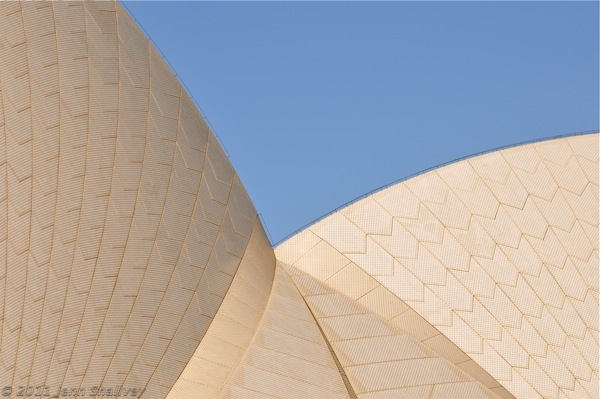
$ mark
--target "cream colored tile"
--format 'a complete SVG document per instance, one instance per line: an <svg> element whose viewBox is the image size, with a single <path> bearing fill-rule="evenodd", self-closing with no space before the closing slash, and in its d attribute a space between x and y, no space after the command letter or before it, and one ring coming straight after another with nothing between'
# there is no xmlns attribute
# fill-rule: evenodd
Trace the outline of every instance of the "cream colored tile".
<svg viewBox="0 0 600 399"><path fill-rule="evenodd" d="M395 261L394 268L394 276L377 276L377 280L384 286L399 298L404 301L410 300L423 301L424 289L422 282L401 264L397 261Z"/></svg>
<svg viewBox="0 0 600 399"><path fill-rule="evenodd" d="M554 384L561 388L565 388L570 389L574 388L575 380L574 376L569 371L557 356L552 347L550 347L545 357L532 357L532 362L535 361L541 368L552 380Z"/></svg>
<svg viewBox="0 0 600 399"><path fill-rule="evenodd" d="M465 205L471 213L486 217L491 218L495 215L499 203L488 188L487 188L482 180L468 162L457 162L446 166L436 171L442 178L454 193Z"/></svg>
<svg viewBox="0 0 600 399"><path fill-rule="evenodd" d="M331 294L336 291L318 280L314 277L307 274L302 275L296 275L292 276L294 282L303 296L307 296L325 294Z"/></svg>
<svg viewBox="0 0 600 399"><path fill-rule="evenodd" d="M431 397L436 399L447 398L491 398L489 399L496 398L496 396L482 385L474 381L464 382L441 384L437 384L434 386L434 390Z"/></svg>
<svg viewBox="0 0 600 399"><path fill-rule="evenodd" d="M538 169L541 159L534 147L526 145L524 146L519 146L502 150L501 154L508 163L513 169L534 173Z"/></svg>
<svg viewBox="0 0 600 399"><path fill-rule="evenodd" d="M565 300L563 304L562 308L556 308L552 306L546 306L549 311L563 328L566 333L570 336L578 338L584 338L587 328L585 324L569 300Z"/></svg>
<svg viewBox="0 0 600 399"><path fill-rule="evenodd" d="M398 360L434 357L428 352L413 338L408 335L404 334L402 335L397 335L369 337L340 341L335 342L332 344L340 361L344 367L348 366Z"/></svg>
<svg viewBox="0 0 600 399"><path fill-rule="evenodd" d="M405 229L409 231L418 241L433 242L439 243L442 240L444 227L440 221L428 210L424 204L420 204L418 219L406 218L397 218L397 219Z"/></svg>
<svg viewBox="0 0 600 399"><path fill-rule="evenodd" d="M468 353L477 365L478 365L496 380L500 382L510 380L513 378L514 372L510 364L495 350L486 342L484 340L480 353Z"/></svg>
<svg viewBox="0 0 600 399"><path fill-rule="evenodd" d="M562 191L556 190L553 196L548 200L532 196L531 198L539 210L550 225L554 226L566 231L570 231L576 219L575 215L567 203Z"/></svg>
<svg viewBox="0 0 600 399"><path fill-rule="evenodd" d="M255 340L255 344L266 349L277 351L285 351L286 354L328 367L336 367L332 358L331 353L327 347L323 342L317 343L310 341L277 331L265 328L260 328L257 332Z"/></svg>
<svg viewBox="0 0 600 399"><path fill-rule="evenodd" d="M200 399L204 399L213 398L217 396L219 392L218 389L197 383L192 381L182 380L170 391L167 397L169 399L176 399L183 398L196 397Z"/></svg>
<svg viewBox="0 0 600 399"><path fill-rule="evenodd" d="M564 348L558 347L552 347L551 349L576 379L582 379L589 380L591 377L592 369L590 366L582 356L576 346L573 344L572 339L567 339Z"/></svg>
<svg viewBox="0 0 600 399"><path fill-rule="evenodd" d="M326 280L326 284L355 300L361 297L381 285L364 271L353 263L350 263L337 273L328 279Z"/></svg>
<svg viewBox="0 0 600 399"><path fill-rule="evenodd" d="M575 194L580 195L588 183L588 180L578 164L576 157L572 156L566 165L558 165L550 161L545 161L546 166L559 186L559 187Z"/></svg>
<svg viewBox="0 0 600 399"><path fill-rule="evenodd" d="M476 186L475 190L471 193L455 191L460 198L468 207L471 213L482 217L493 218L496 213L498 208L500 205L499 201L481 179L479 179Z"/></svg>
<svg viewBox="0 0 600 399"><path fill-rule="evenodd" d="M568 254L582 260L587 260L594 248L592 243L588 240L586 235L580 224L581 223L575 223L570 231L565 231L558 228L551 228L554 233Z"/></svg>
<svg viewBox="0 0 600 399"><path fill-rule="evenodd" d="M538 399L542 398L539 392L535 390L533 386L527 381L515 370L512 374L512 380L502 381L507 390L514 394L518 397L537 398Z"/></svg>
<svg viewBox="0 0 600 399"><path fill-rule="evenodd" d="M326 241L322 241L314 247L298 260L294 265L297 268L308 274L309 274L322 281L324 281L329 278L340 270L351 261L331 246Z"/></svg>
<svg viewBox="0 0 600 399"><path fill-rule="evenodd" d="M530 356L522 346L516 341L514 337L505 330L503 332L501 340L488 340L488 343L513 367L527 367Z"/></svg>
<svg viewBox="0 0 600 399"><path fill-rule="evenodd" d="M315 326L314 322L309 322L286 315L282 314L275 314L267 311L263 316L261 323L261 326L283 333L295 336L313 342L318 343L322 342L323 337Z"/></svg>
<svg viewBox="0 0 600 399"><path fill-rule="evenodd" d="M565 138L571 148L572 151L581 156L592 161L598 162L599 144L598 134L588 134L584 135Z"/></svg>
<svg viewBox="0 0 600 399"><path fill-rule="evenodd" d="M470 357L466 354L452 342L446 337L442 333L421 342L436 353L440 355L449 360L452 364L456 364L461 363L470 359Z"/></svg>
<svg viewBox="0 0 600 399"><path fill-rule="evenodd" d="M537 143L534 144L534 147L540 155L543 160L559 165L565 166L571 157L572 150L568 143L566 139L559 139Z"/></svg>
<svg viewBox="0 0 600 399"><path fill-rule="evenodd" d="M566 295L579 301L584 301L588 286L575 266L572 260L574 258L568 258L563 268L561 269L553 267L547 268L557 282L561 287Z"/></svg>
<svg viewBox="0 0 600 399"><path fill-rule="evenodd" d="M339 293L330 294L311 296L305 299L307 304L308 304L316 318L339 316L358 314L363 314L367 313L367 310L358 305L352 300Z"/></svg>
<svg viewBox="0 0 600 399"><path fill-rule="evenodd" d="M473 309L466 311L456 311L457 315L463 320L483 338L487 340L494 339L501 339L502 329L503 328L500 323L481 303L478 299L473 299Z"/></svg>
<svg viewBox="0 0 600 399"><path fill-rule="evenodd" d="M501 398L506 399L510 399L515 398L506 388L501 386L502 387L496 387L489 390L493 392L493 393L497 395ZM535 397L533 396L532 396L530 397Z"/></svg>
<svg viewBox="0 0 600 399"><path fill-rule="evenodd" d="M566 190L561 190L561 192L564 196L567 202L579 220L583 221L594 226L598 226L598 216L599 212L598 201L598 187L592 184L588 184L581 194L576 194Z"/></svg>
<svg viewBox="0 0 600 399"><path fill-rule="evenodd" d="M313 322L313 317L302 300L298 297L282 296L277 293L273 292L270 297L269 302L269 311L291 316L303 320ZM285 284L293 284L286 280ZM295 287L290 287L291 289L295 289Z"/></svg>
<svg viewBox="0 0 600 399"><path fill-rule="evenodd" d="M444 229L443 243L430 243L424 242L423 245L448 269L465 271L469 269L470 255L455 237L451 233L448 229Z"/></svg>
<svg viewBox="0 0 600 399"><path fill-rule="evenodd" d="M292 237L276 247L274 251L278 260L288 264L292 265L303 255L316 245L320 240L309 228Z"/></svg>
<svg viewBox="0 0 600 399"><path fill-rule="evenodd" d="M500 287L504 292L519 309L524 315L529 315L537 317L541 317L542 311L543 303L523 277L523 276L519 274L516 286L502 285Z"/></svg>
<svg viewBox="0 0 600 399"><path fill-rule="evenodd" d="M480 335L463 320L454 314L451 325L443 325L437 326L438 330L451 341L460 349L473 357L473 354L480 353L482 352L482 347L483 341Z"/></svg>
<svg viewBox="0 0 600 399"><path fill-rule="evenodd" d="M424 287L424 296L423 301L406 301L407 304L433 325L437 327L444 325L445 326L452 325L453 319L452 311L451 307L442 301L429 287Z"/></svg>
<svg viewBox="0 0 600 399"><path fill-rule="evenodd" d="M7 180L0 184L0 207L6 210L0 233L0 258L7 262L0 270L2 307L1 373L11 382L40 380L50 385L132 384L147 387L146 397L215 397L228 380L222 396L250 397L348 397L339 372L317 324L294 284L298 284L318 315L339 315L320 319L326 332L345 362L356 362L347 375L363 397L438 395L485 396L489 393L440 358L417 358L429 350L414 341L422 340L452 361L464 360L460 346L487 371L464 365L482 382L488 373L504 385L491 388L506 398L509 391L518 397L593 396L598 392L598 135L584 135L520 147L459 162L383 190L325 219L276 250L294 281L280 269L274 277L275 259L251 202L218 142L164 61L118 2L82 4L2 3L0 25L6 46L0 49L3 108L0 119L6 138L0 168ZM522 369L524 353L539 357ZM495 339L499 323L507 325L499 342ZM353 253L355 263L341 253ZM401 329L412 337L396 335Z"/></svg>
<svg viewBox="0 0 600 399"><path fill-rule="evenodd" d="M563 347L567 338L564 331L546 307L545 306L542 316L539 318L526 316L527 319L539 334L548 344Z"/></svg>
<svg viewBox="0 0 600 399"><path fill-rule="evenodd" d="M578 381L576 381L575 384L575 388L572 390L562 388L559 393L563 395L558 397L575 398L579 398L589 396L588 394Z"/></svg>
<svg viewBox="0 0 600 399"><path fill-rule="evenodd" d="M310 228L311 231L337 250L344 253L364 253L366 246L366 233L354 224L346 217L340 213L336 213L319 222Z"/></svg>
<svg viewBox="0 0 600 399"><path fill-rule="evenodd" d="M593 330L597 331L598 327L598 321L599 317L597 297L593 296L594 291L588 291L584 301L579 301L575 299L568 299L584 322L588 330Z"/></svg>
<svg viewBox="0 0 600 399"><path fill-rule="evenodd" d="M463 229L467 229L469 225L471 217L471 213L460 200L458 196L451 191L448 191L446 199L443 204L433 203L427 203L428 208L445 226Z"/></svg>
<svg viewBox="0 0 600 399"><path fill-rule="evenodd" d="M600 176L600 172L598 169L598 161L591 161L584 157L580 156L576 156L577 161L580 167L585 174L589 182L595 184L597 187L599 184Z"/></svg>
<svg viewBox="0 0 600 399"><path fill-rule="evenodd" d="M579 350L579 351L586 360L592 369L593 371L597 371L598 359L598 351L595 349L597 345L597 341L594 337L594 333L590 330L588 330L583 340L572 337L571 339L573 343Z"/></svg>
<svg viewBox="0 0 600 399"><path fill-rule="evenodd" d="M409 307L404 302L382 285L380 285L357 300L357 301L371 311L381 316L387 320L391 319L409 309Z"/></svg>
<svg viewBox="0 0 600 399"><path fill-rule="evenodd" d="M333 392L308 383L304 382L276 373L249 366L245 366L237 371L237 374L233 376L229 383L230 385L239 387L271 396L280 397L283 392L289 398L317 397L328 397L332 398L339 397L345 397L346 394Z"/></svg>
<svg viewBox="0 0 600 399"><path fill-rule="evenodd" d="M499 153L491 153L468 161L481 177L487 186L497 199L501 203L515 207L521 208L525 201L527 196L527 192L518 180L516 176L509 166Z"/></svg>
<svg viewBox="0 0 600 399"><path fill-rule="evenodd" d="M523 275L523 276L529 285L545 305L550 305L556 307L561 308L565 298L564 292L557 283L546 267L543 267L537 277L533 276Z"/></svg>
<svg viewBox="0 0 600 399"><path fill-rule="evenodd" d="M598 246L599 241L600 243L599 235L600 229L594 226L582 221L579 221L579 223L583 229L588 239L592 245L597 257ZM595 256L593 252L591 256Z"/></svg>
<svg viewBox="0 0 600 399"><path fill-rule="evenodd" d="M520 328L506 327L506 331L512 335L525 349L529 355L542 357L546 355L548 345L542 336L534 328L527 318L523 318Z"/></svg>
<svg viewBox="0 0 600 399"><path fill-rule="evenodd" d="M396 266L395 273L403 281L408 280L408 278L405 274L409 272L417 278L422 283L430 285L445 285L448 272L446 266L427 249L425 245L420 245L417 259L403 258L396 261ZM400 268L406 268L405 272Z"/></svg>
<svg viewBox="0 0 600 399"><path fill-rule="evenodd" d="M451 233L472 256L491 258L493 257L496 244L490 235L485 230L479 222L473 217L467 231L463 230L450 228Z"/></svg>
<svg viewBox="0 0 600 399"><path fill-rule="evenodd" d="M275 396L268 395L263 393L260 393L254 390L247 389L237 386L228 385L224 389L219 397L230 398L248 399L246 398L264 399L275 398Z"/></svg>
<svg viewBox="0 0 600 399"><path fill-rule="evenodd" d="M445 303L454 311L464 310L471 311L473 306L473 295L467 290L463 284L459 281L450 273L448 273L446 281L446 285L442 286L432 285L428 287Z"/></svg>
<svg viewBox="0 0 600 399"><path fill-rule="evenodd" d="M521 323L521 319L523 318L522 312L518 309L502 290L497 287L493 298L488 298L482 297L478 299L491 314L505 327L519 327Z"/></svg>
<svg viewBox="0 0 600 399"><path fill-rule="evenodd" d="M539 210L531 197L529 197L522 209L512 207L505 205L504 208L522 233L539 238L543 238L548 227L548 223L547 221Z"/></svg>
<svg viewBox="0 0 600 399"><path fill-rule="evenodd" d="M509 215L504 206L500 206L496 214L494 219L490 219L478 216L473 216L483 227L496 244L509 246L514 248L518 247L519 241L522 233L516 224L512 220Z"/></svg>
<svg viewBox="0 0 600 399"><path fill-rule="evenodd" d="M495 282L490 276L480 265L474 257L471 257L468 271L453 270L452 273L474 296L493 297L495 286Z"/></svg>
<svg viewBox="0 0 600 399"><path fill-rule="evenodd" d="M357 393L405 387L438 383L464 381L465 379L464 375L456 371L452 368L441 358L429 358L425 359L413 359L380 363L376 363L347 367L347 371L357 382ZM426 373L419 372L424 369L429 371Z"/></svg>
<svg viewBox="0 0 600 399"><path fill-rule="evenodd" d="M531 195L541 198L545 200L550 200L559 188L554 179L542 161L536 165L535 171L526 171L515 169L515 173L519 180Z"/></svg>
<svg viewBox="0 0 600 399"><path fill-rule="evenodd" d="M357 395L361 399L391 399L400 398L429 399L434 385L422 385L411 387L401 388L385 390L380 390L371 392L367 392Z"/></svg>
<svg viewBox="0 0 600 399"><path fill-rule="evenodd" d="M384 207L388 213L395 217L417 219L419 214L420 201L416 198L412 192L407 188L405 184L400 183L377 193L373 195L374 200L376 201Z"/></svg>
<svg viewBox="0 0 600 399"><path fill-rule="evenodd" d="M195 357L197 356L204 360L226 366L231 367L235 367L239 361L244 352L243 348L237 346L222 340L217 337L210 335L206 335L202 341L202 351L196 351Z"/></svg>
<svg viewBox="0 0 600 399"><path fill-rule="evenodd" d="M418 242L414 236L407 230L394 218L391 235L371 235L370 238L372 239L394 257L397 258L414 258L417 256Z"/></svg>
<svg viewBox="0 0 600 399"><path fill-rule="evenodd" d="M382 320L372 314L356 314L333 317L329 317L321 319L319 321L328 338L332 341L336 341L377 336L391 335L395 332Z"/></svg>
<svg viewBox="0 0 600 399"><path fill-rule="evenodd" d="M339 212L344 215L361 230L367 234L389 235L392 234L392 215L383 208L378 202L371 198L367 198L351 205Z"/></svg>
<svg viewBox="0 0 600 399"><path fill-rule="evenodd" d="M366 246L366 253L346 253L346 256L354 262L358 266L371 276L392 275L394 270L394 260L391 254L375 242L371 237L367 237Z"/></svg>
<svg viewBox="0 0 600 399"><path fill-rule="evenodd" d="M327 367L322 365L282 353L281 348L278 350L271 350L254 345L249 348L244 360L244 364L265 371L269 371L284 376L288 379L298 381L316 386L324 390L334 392L342 392L344 389L338 370L335 366L331 366ZM264 384L269 386L269 382L265 381ZM285 395L285 390L279 393Z"/></svg>
<svg viewBox="0 0 600 399"><path fill-rule="evenodd" d="M434 172L430 172L415 177L403 183L414 193L417 198L426 203L445 204L449 192L448 188L438 174Z"/></svg>
<svg viewBox="0 0 600 399"><path fill-rule="evenodd" d="M577 383L581 385L587 393L589 395L593 397L599 390L599 384L598 377L597 373L592 373L592 377L591 377L590 381L582 380L584 379L578 380L577 379Z"/></svg>
<svg viewBox="0 0 600 399"><path fill-rule="evenodd" d="M595 267L598 263L598 252L594 251L590 256L586 263L576 258L571 258L571 260L577 269L578 272L585 282L586 286L592 289L597 292L598 290L598 273Z"/></svg>
<svg viewBox="0 0 600 399"><path fill-rule="evenodd" d="M496 283L505 285L516 286L519 274L517 270L509 259L499 247L496 247L493 257L491 259L480 257L475 258L478 263L485 271Z"/></svg>
<svg viewBox="0 0 600 399"><path fill-rule="evenodd" d="M497 381L490 375L480 366L474 361L469 359L456 365L469 375L488 388L494 388L500 386L499 382Z"/></svg>

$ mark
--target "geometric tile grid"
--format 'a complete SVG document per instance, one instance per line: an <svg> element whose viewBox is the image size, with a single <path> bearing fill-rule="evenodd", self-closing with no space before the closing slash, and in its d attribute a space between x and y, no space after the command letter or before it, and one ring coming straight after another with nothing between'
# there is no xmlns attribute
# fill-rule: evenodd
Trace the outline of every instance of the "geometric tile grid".
<svg viewBox="0 0 600 399"><path fill-rule="evenodd" d="M384 398L399 397L422 398L498 398L495 392L510 397L502 390L501 386L482 370L479 370L482 383L466 372L471 359L439 333L421 343L402 328L402 324L392 318L388 320L357 301L313 277L291 266L284 266L298 285L306 301L331 344L346 374L358 397L363 398ZM379 293L375 293L376 299L383 299L384 295L393 295L379 284ZM441 348L443 355L437 353L429 347ZM395 314L400 310L397 303Z"/></svg>
<svg viewBox="0 0 600 399"><path fill-rule="evenodd" d="M0 282L0 387L4 396L17 397L19 386L32 386L32 394L55 395L59 386L78 396L104 395L155 398L238 398L527 397L569 398L598 397L598 135L573 136L499 151L454 163L395 185L344 208L284 242L273 251L248 196L218 142L173 73L118 2L0 2L0 132Z"/></svg>
<svg viewBox="0 0 600 399"><path fill-rule="evenodd" d="M214 136L169 68L121 6L115 2L4 2L0 4L0 174L0 348L0 386L49 386L53 392L60 386L76 389L97 386L145 389L145 398L165 397L198 346L229 287L244 254L257 213Z"/></svg>
<svg viewBox="0 0 600 399"><path fill-rule="evenodd" d="M479 156L446 166L382 190L331 215L284 242L275 249L277 258L288 265L299 288L309 283L308 277L346 295L388 320L398 320L396 325L455 364L445 345L428 346L427 341L438 334L456 346L459 354L484 371L502 387L495 387L501 396L559 398L598 397L598 134L588 134L524 145ZM485 385L479 369L470 374ZM423 319L416 322L413 312Z"/></svg>
<svg viewBox="0 0 600 399"><path fill-rule="evenodd" d="M348 398L349 393L325 339L302 297L285 271L277 266L269 301L253 338L237 368L218 397L223 398L235 397L240 398Z"/></svg>
<svg viewBox="0 0 600 399"><path fill-rule="evenodd" d="M270 298L274 278L275 264L274 254L258 219L256 219L248 247L228 291L201 342L167 397L171 399L180 398L216 398L223 389L253 341Z"/></svg>

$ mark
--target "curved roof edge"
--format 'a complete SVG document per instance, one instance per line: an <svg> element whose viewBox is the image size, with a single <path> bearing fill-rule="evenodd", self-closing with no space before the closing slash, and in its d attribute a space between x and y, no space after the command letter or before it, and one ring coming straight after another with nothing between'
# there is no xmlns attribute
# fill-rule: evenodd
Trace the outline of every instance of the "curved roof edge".
<svg viewBox="0 0 600 399"><path fill-rule="evenodd" d="M378 192L402 182L445 166L459 162L464 160L510 148L518 147L523 145L553 140L563 138L585 135L598 134L600 130L588 130L563 134L537 139L533 139L485 150L458 158L438 164L400 178L370 191L355 198L333 209L295 230L271 245L275 248L286 241L322 220L347 207ZM266 230L266 220L262 220Z"/></svg>
<svg viewBox="0 0 600 399"><path fill-rule="evenodd" d="M119 5L124 9L130 18L134 21L137 26L143 33L147 39L170 69L175 76L188 97L189 97L208 126L211 132L215 137L229 160L230 158L230 154L224 143L212 125L207 115L201 107L199 103L185 83L182 77L178 73L173 65L159 46L153 39L141 22L128 7L126 1L118 0Z"/></svg>

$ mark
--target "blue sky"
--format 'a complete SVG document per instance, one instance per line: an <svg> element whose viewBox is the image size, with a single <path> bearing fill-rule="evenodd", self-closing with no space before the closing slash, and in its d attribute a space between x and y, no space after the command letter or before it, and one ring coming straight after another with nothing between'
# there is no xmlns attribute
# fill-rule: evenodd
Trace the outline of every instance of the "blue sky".
<svg viewBox="0 0 600 399"><path fill-rule="evenodd" d="M142 25L194 97L226 149L275 242L326 213L367 192L421 170L471 154L519 142L574 132L599 129L599 2L126 2L126 7Z"/></svg>

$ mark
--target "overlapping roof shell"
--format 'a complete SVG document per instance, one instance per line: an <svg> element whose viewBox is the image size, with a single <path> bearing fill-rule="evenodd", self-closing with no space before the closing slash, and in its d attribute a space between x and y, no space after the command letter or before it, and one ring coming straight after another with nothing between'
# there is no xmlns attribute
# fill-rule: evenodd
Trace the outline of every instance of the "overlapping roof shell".
<svg viewBox="0 0 600 399"><path fill-rule="evenodd" d="M251 202L214 135L165 62L117 2L0 2L0 131L0 283L0 390L15 397L20 386L42 387L54 395L61 386L73 393L133 394L147 398L278 397L287 398L474 397L563 398L598 397L598 133L567 137L501 150L448 165L381 190L325 218L272 249Z"/></svg>

